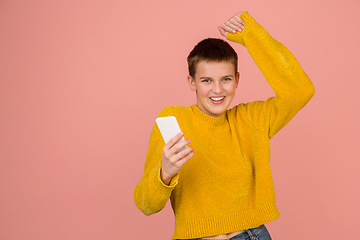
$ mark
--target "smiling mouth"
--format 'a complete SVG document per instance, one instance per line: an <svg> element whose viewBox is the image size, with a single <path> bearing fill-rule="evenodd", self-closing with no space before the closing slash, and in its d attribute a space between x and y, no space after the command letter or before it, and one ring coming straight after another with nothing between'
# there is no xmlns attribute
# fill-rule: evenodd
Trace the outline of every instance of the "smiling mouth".
<svg viewBox="0 0 360 240"><path fill-rule="evenodd" d="M209 98L213 101L221 101L226 97L224 96L222 97L211 97Z"/></svg>
<svg viewBox="0 0 360 240"><path fill-rule="evenodd" d="M211 97L209 98L211 102L212 103L216 105L218 105L222 104L225 100L224 101L225 97L226 96L221 96L223 97Z"/></svg>

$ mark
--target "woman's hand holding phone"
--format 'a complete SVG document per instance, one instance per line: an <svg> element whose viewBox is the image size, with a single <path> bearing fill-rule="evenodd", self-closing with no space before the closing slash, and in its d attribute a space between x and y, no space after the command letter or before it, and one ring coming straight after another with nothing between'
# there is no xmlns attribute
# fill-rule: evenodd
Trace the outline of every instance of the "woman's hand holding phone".
<svg viewBox="0 0 360 240"><path fill-rule="evenodd" d="M161 164L161 178L165 185L169 185L172 177L176 175L184 164L194 156L194 151L191 146L185 147L190 144L190 140L186 140L179 142L178 141L183 137L184 133L180 132L174 137L164 146Z"/></svg>

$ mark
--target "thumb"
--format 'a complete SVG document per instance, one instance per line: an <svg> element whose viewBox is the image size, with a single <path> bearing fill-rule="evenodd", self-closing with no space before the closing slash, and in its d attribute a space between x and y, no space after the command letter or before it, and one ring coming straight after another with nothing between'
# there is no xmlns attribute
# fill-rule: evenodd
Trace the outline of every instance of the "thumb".
<svg viewBox="0 0 360 240"><path fill-rule="evenodd" d="M225 29L219 26L218 28L221 35L225 37L227 36L227 33Z"/></svg>

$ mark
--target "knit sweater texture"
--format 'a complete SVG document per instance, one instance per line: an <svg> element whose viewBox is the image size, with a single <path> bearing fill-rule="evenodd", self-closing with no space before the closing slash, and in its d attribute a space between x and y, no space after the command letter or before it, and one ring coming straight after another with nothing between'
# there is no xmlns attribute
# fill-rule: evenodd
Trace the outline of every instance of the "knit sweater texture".
<svg viewBox="0 0 360 240"><path fill-rule="evenodd" d="M229 233L255 227L279 218L279 212L276 206L274 188L270 166L270 139L294 117L299 110L305 106L315 92L313 84L291 52L282 44L271 37L267 31L253 19L248 12L243 12L241 18L245 23L245 29L235 34L228 33L227 38L231 41L244 45L274 91L276 95L266 100L240 104L226 111L221 117L217 118L205 114L195 105L185 107L177 106L164 108L158 117L175 116L186 138L191 140L191 145L195 151L195 155L188 161L172 179L168 187L163 183L160 175L162 154L162 150L165 144L156 123L150 135L148 152L146 157L143 177L135 188L134 197L137 207L147 215L153 214L160 211L166 204L169 198L175 215L175 231L172 239L179 239L198 238Z"/></svg>

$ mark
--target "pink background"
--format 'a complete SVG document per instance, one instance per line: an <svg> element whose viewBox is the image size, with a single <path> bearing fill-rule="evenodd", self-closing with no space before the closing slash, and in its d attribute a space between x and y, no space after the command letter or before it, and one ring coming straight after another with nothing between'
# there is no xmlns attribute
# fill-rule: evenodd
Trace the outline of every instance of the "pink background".
<svg viewBox="0 0 360 240"><path fill-rule="evenodd" d="M360 143L360 84L358 71L360 61L359 0L323 1L318 0L200 1L195 0L177 1L79 1L48 1L44 0L24 1L1 0L0 5L0 240L127 239L170 239L173 233L174 219L169 205L160 213L147 217L136 208L133 199L133 189L141 177L149 136L157 114L166 105L190 105L195 103L195 96L186 83L187 70L186 57L196 43L206 37L219 37L217 26L239 11L246 10L276 38L292 51L315 84L316 94L307 106L281 131L272 140L272 166L278 205L281 215L279 219L267 225L274 240L333 239L353 239L353 231L358 228L360 195L359 191ZM244 48L232 43L240 57L241 82L234 103L265 99L274 94Z"/></svg>

